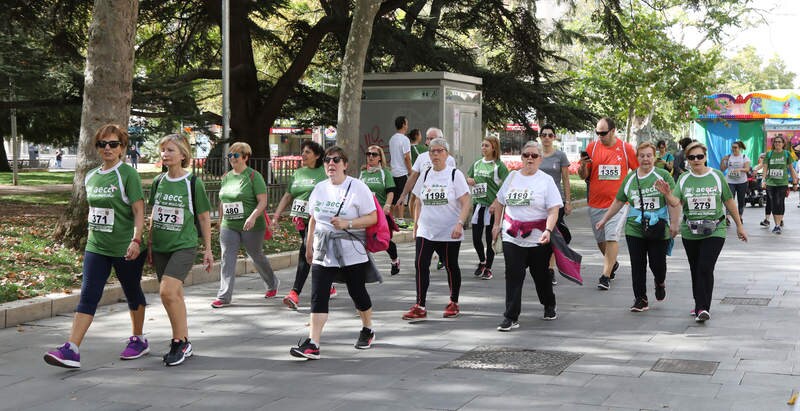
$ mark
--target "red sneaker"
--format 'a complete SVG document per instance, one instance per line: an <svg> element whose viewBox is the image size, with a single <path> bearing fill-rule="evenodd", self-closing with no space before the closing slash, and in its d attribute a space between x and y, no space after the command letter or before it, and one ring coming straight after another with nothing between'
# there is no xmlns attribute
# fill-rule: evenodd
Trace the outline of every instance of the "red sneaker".
<svg viewBox="0 0 800 411"><path fill-rule="evenodd" d="M219 299L215 299L211 304L212 308L221 308L230 305L230 303L227 303Z"/></svg>
<svg viewBox="0 0 800 411"><path fill-rule="evenodd" d="M446 307L444 312L443 317L447 318L456 317L458 316L460 312L459 307L457 303L451 301Z"/></svg>
<svg viewBox="0 0 800 411"><path fill-rule="evenodd" d="M423 308L416 304L411 307L409 311L405 313L402 317L403 320L408 320L413 321L418 320L422 320L426 319L427 315L427 311Z"/></svg>
<svg viewBox="0 0 800 411"><path fill-rule="evenodd" d="M272 289L274 290L268 290L265 294L265 299L274 298L277 294L277 289Z"/></svg>
<svg viewBox="0 0 800 411"><path fill-rule="evenodd" d="M293 310L297 310L299 303L299 297L296 291L295 290L291 290L288 295L284 296L283 302L288 308Z"/></svg>
<svg viewBox="0 0 800 411"><path fill-rule="evenodd" d="M338 293L334 285L332 285L330 289L330 298L335 297L339 294Z"/></svg>

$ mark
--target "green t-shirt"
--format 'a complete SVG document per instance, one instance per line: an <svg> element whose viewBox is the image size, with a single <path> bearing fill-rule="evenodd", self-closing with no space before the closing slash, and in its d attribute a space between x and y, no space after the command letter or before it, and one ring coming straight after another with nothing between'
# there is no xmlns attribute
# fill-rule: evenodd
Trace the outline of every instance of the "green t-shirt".
<svg viewBox="0 0 800 411"><path fill-rule="evenodd" d="M151 190L150 200L153 210L153 218L151 235L153 251L164 253L174 252L178 250L198 247L198 234L194 222L195 216L193 210L192 199L194 199L198 215L210 211L210 203L201 179L197 178L195 182L195 190L190 197L191 173L187 174L174 180L163 174L155 178L159 181L156 190Z"/></svg>
<svg viewBox="0 0 800 411"><path fill-rule="evenodd" d="M765 173L767 186L788 186L788 177L789 171L788 169L791 165L791 161L789 153L784 150L780 152L768 151L765 157L765 159L767 166Z"/></svg>
<svg viewBox="0 0 800 411"><path fill-rule="evenodd" d="M116 166L108 170L102 170L98 167L90 171L85 178L85 185L89 210L88 218L89 228L86 250L98 254L114 257L121 257L125 255L134 233L134 218L132 204L143 199L143 194L140 177L137 171L123 162L119 162Z"/></svg>
<svg viewBox="0 0 800 411"><path fill-rule="evenodd" d="M222 227L239 232L244 231L243 227L245 222L257 207L258 203L257 194L266 194L266 185L262 175L248 167L238 175L231 171L224 175L220 187L219 197L223 212ZM264 230L266 226L266 221L262 213L257 219L252 229L254 231Z"/></svg>
<svg viewBox="0 0 800 411"><path fill-rule="evenodd" d="M420 143L415 145L411 145L411 164L413 165L416 161L417 157L421 154L428 151L428 146L423 143Z"/></svg>
<svg viewBox="0 0 800 411"><path fill-rule="evenodd" d="M725 238L726 234L726 224L724 220L724 202L733 197L721 171L714 169L710 169L706 174L698 176L689 171L684 172L679 178L673 193L683 204L683 221L681 225L681 234L683 238L691 240L703 239L711 236ZM710 235L692 234L686 221L696 221L703 220L720 221L715 230Z"/></svg>
<svg viewBox="0 0 800 411"><path fill-rule="evenodd" d="M312 169L307 167L303 167L296 170L292 176L289 183L287 192L292 196L293 200L290 206L290 216L294 217L297 216L308 219L309 217L307 203L310 195L317 183L326 179L328 179L323 166Z"/></svg>
<svg viewBox="0 0 800 411"><path fill-rule="evenodd" d="M631 208L638 210L642 208L639 201L639 188L641 185L641 195L644 199L644 207L645 211L656 211L664 207L668 207L665 197L655 187L655 182L660 179L666 181L674 191L675 183L669 172L663 169L658 168L654 168L647 176L639 178L637 183L637 172L628 173L616 196L617 200L628 203ZM627 217L625 231L625 235L640 238L644 238L642 223L636 221L636 216L640 213L635 213L636 215ZM665 230L665 234L664 239L669 239L670 235L669 230ZM669 227L669 219L664 221Z"/></svg>
<svg viewBox="0 0 800 411"><path fill-rule="evenodd" d="M365 183L372 192L376 195L378 202L382 205L386 204L387 190L395 187L394 180L388 167L374 172L370 172L366 170L362 170L358 178Z"/></svg>
<svg viewBox="0 0 800 411"><path fill-rule="evenodd" d="M660 161L655 162L655 167L662 169L666 168L667 163L674 161L674 156L670 153L666 153L665 155L657 159L662 161Z"/></svg>
<svg viewBox="0 0 800 411"><path fill-rule="evenodd" d="M473 204L490 205L495 200L497 193L504 179L508 176L509 172L504 163L498 159L493 161L486 161L482 158L473 163L467 172L467 176L475 180L475 185L471 186L471 195Z"/></svg>

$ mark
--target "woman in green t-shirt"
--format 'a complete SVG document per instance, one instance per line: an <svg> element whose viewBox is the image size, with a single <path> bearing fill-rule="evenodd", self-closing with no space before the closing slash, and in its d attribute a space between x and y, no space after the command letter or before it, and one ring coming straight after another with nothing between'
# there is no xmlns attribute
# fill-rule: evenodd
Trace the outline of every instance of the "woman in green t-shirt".
<svg viewBox="0 0 800 411"><path fill-rule="evenodd" d="M291 205L290 216L301 238L301 243L298 258L298 264L293 287L287 295L283 298L283 302L288 308L296 310L299 304L299 296L310 272L311 266L305 257L307 234L306 228L309 220L308 200L316 184L328 178L322 165L323 149L318 143L306 139L301 145L302 167L295 170L291 178L286 192L281 199L272 219L272 228L273 232L279 228L278 223L284 210ZM336 288L332 286L330 292L331 296L336 296Z"/></svg>
<svg viewBox="0 0 800 411"><path fill-rule="evenodd" d="M149 345L143 334L146 300L140 283L146 253L142 252L141 243L144 220L144 206L141 182L137 172L122 161L129 141L128 132L118 125L105 125L96 132L94 139L97 152L103 162L101 166L89 171L85 179L86 196L89 205L88 226L88 236L84 257L81 292L68 341L62 346L45 354L44 359L48 364L68 368L80 368L79 347L93 320L96 310L113 267L124 292L129 308L133 331L127 346L119 357L124 360L135 359L149 353Z"/></svg>
<svg viewBox="0 0 800 411"><path fill-rule="evenodd" d="M792 165L791 153L784 149L786 142L782 136L775 136L772 141L772 149L766 153L763 165L764 175L762 182L762 188L766 189L771 210L775 225L772 231L775 234L782 234L782 222L785 209L785 199L787 195L788 185L788 173L791 173L794 184L794 188L797 189L798 183L797 175ZM768 214L765 218L766 224L765 228L769 228Z"/></svg>
<svg viewBox="0 0 800 411"><path fill-rule="evenodd" d="M237 142L230 146L227 157L232 169L223 176L219 194L220 236L221 255L220 274L220 286L216 299L210 304L214 308L220 308L231 303L236 274L236 263L240 247L244 246L262 279L266 289L265 298L276 297L279 281L263 251L263 243L266 230L266 221L264 214L267 203L266 185L261 174L246 165L253 151L247 143Z"/></svg>
<svg viewBox="0 0 800 411"><path fill-rule="evenodd" d="M390 169L386 167L386 161L384 153L381 147L377 145L369 146L366 152L367 165L363 166L358 179L365 183L368 187L375 195L378 201L382 206L390 227L390 236L392 235L396 226L391 215L391 207L394 194L392 189L395 188L394 180L391 174ZM391 260L391 275L395 275L399 273L399 267L400 263L396 244L390 240L387 251Z"/></svg>
<svg viewBox="0 0 800 411"><path fill-rule="evenodd" d="M172 335L170 351L162 358L167 366L179 365L194 352L188 338L188 326L186 306L184 299L183 282L193 267L198 245L198 236L202 235L203 247L203 262L205 270L209 273L214 262L211 247L210 203L202 181L184 169L191 164L191 151L188 140L184 135L172 134L161 139L159 143L162 163L168 171L155 178L151 189L150 200L152 211L150 238L150 246L148 260L153 264L160 283L160 296L171 323Z"/></svg>
<svg viewBox="0 0 800 411"><path fill-rule="evenodd" d="M697 142L689 144L685 151L689 169L679 177L673 190L665 180L656 182L656 189L664 195L669 205L673 207L683 206L683 221L679 227L690 268L695 307L691 312L697 322L704 322L710 319L710 312L714 282L714 271L717 259L723 247L726 235L725 212L723 208L727 209L737 227L737 236L742 241L747 241L747 235L741 222L736 203L722 173L718 170L712 169L706 165L707 149L703 144ZM675 223L669 228L673 237L679 233Z"/></svg>

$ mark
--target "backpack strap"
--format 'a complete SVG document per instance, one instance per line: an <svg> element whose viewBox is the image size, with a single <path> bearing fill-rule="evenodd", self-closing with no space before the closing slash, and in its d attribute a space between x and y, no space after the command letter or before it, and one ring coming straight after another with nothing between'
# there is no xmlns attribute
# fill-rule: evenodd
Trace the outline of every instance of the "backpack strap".
<svg viewBox="0 0 800 411"><path fill-rule="evenodd" d="M454 182L455 174L456 174L456 170L455 167L452 171L451 176L451 182Z"/></svg>

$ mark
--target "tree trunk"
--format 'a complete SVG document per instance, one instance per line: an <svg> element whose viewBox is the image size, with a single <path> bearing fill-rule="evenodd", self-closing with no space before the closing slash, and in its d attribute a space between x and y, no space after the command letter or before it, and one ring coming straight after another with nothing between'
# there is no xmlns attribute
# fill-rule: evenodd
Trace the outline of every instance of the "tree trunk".
<svg viewBox="0 0 800 411"><path fill-rule="evenodd" d="M362 85L365 60L372 33L374 20L382 0L357 0L355 6L347 44L342 64L342 77L338 109L337 134L337 144L344 149L350 161L349 167L351 172L355 172L364 161L359 145L359 131Z"/></svg>
<svg viewBox="0 0 800 411"><path fill-rule="evenodd" d="M67 212L61 218L55 232L55 239L74 250L84 248L87 234L87 220L88 206L84 184L85 174L92 168L97 166L100 160L94 147L94 134L99 127L111 123L127 128L132 98L132 84L135 36L138 11L138 0L95 0L93 10L88 40L80 134L72 196Z"/></svg>

